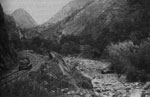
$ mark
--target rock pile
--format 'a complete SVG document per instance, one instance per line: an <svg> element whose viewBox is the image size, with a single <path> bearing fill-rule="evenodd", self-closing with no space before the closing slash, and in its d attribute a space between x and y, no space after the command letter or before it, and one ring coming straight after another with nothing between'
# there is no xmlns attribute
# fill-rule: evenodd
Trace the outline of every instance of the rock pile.
<svg viewBox="0 0 150 97"><path fill-rule="evenodd" d="M122 80L122 77L120 78L119 79L117 74L103 74L100 72L96 72L99 71L100 71L108 67L109 67L110 64L97 61L92 60L80 59L76 59L70 60L69 59L69 57L67 60L69 60L68 62L70 63L71 61L73 62L77 62L78 64L77 69L81 71L80 72L86 76L90 76L88 77L92 78L91 81L93 86L93 90L96 95L96 96L101 97L150 97L150 96L143 96L145 95L149 95L149 91L146 88L150 86L149 84L145 85L145 88L144 88L142 83L138 82L132 83L127 83L124 78ZM144 90L145 89L147 90Z"/></svg>
<svg viewBox="0 0 150 97"><path fill-rule="evenodd" d="M95 93L98 97L150 97L150 91L149 86L150 88L150 83L146 83L143 88L143 84L139 82L131 83L126 83L128 82L124 83L120 82L117 76L118 75L112 74L102 74L100 75L99 75L93 78L92 83L93 85L93 89Z"/></svg>

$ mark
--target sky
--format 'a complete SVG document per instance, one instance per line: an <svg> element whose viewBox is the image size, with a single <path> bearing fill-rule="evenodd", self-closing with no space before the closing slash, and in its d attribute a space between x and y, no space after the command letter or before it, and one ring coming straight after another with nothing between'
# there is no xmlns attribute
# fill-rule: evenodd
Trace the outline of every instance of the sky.
<svg viewBox="0 0 150 97"><path fill-rule="evenodd" d="M6 14L10 14L14 12L16 9L21 8L22 8L28 12L34 19L38 24L40 24L44 23L50 19L55 14L64 6L70 1L72 0L0 0L0 2L2 5L3 9Z"/></svg>

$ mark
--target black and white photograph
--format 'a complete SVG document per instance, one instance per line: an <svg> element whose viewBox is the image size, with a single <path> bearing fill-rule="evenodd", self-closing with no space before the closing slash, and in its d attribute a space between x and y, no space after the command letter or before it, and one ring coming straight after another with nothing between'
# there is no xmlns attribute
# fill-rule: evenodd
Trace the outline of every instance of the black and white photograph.
<svg viewBox="0 0 150 97"><path fill-rule="evenodd" d="M150 0L0 0L0 97L150 97Z"/></svg>

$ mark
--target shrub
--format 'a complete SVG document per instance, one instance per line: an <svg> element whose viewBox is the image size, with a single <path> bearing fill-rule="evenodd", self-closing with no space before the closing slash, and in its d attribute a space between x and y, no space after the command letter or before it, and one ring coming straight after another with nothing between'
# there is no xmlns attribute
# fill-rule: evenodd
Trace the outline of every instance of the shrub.
<svg viewBox="0 0 150 97"><path fill-rule="evenodd" d="M107 47L106 51L107 50L109 57L109 58L112 62L112 64L111 69L115 72L119 74L126 74L128 82L129 81L140 81L144 82L150 79L149 75L150 75L150 43L150 39L143 40L140 45L137 46L132 43L134 42L128 41L116 44L111 44Z"/></svg>
<svg viewBox="0 0 150 97"><path fill-rule="evenodd" d="M139 46L136 52L135 53L131 53L128 57L132 65L137 68L139 77L138 79L143 81L150 80L148 76L149 76L150 73L149 69L150 71L150 40L149 39L147 40L142 42Z"/></svg>
<svg viewBox="0 0 150 97"><path fill-rule="evenodd" d="M130 81L140 81L144 82L150 79L149 78L150 70L149 72L150 66L150 59L149 61L150 55L150 41L146 41L142 42L139 46L135 46L131 41L127 41L125 42L124 42L116 44L112 44L108 46L107 47L107 51L109 55L109 57L112 62L112 64L111 69L115 72L119 74L125 74L127 76L127 80Z"/></svg>
<svg viewBox="0 0 150 97"><path fill-rule="evenodd" d="M111 60L113 65L112 65L111 69L112 68L114 72L122 74L123 73L125 73L128 68L128 66L130 63L127 57L134 47L135 47L131 41L128 41L124 42L116 44L110 44L108 47L107 45L106 52L108 52L109 59Z"/></svg>

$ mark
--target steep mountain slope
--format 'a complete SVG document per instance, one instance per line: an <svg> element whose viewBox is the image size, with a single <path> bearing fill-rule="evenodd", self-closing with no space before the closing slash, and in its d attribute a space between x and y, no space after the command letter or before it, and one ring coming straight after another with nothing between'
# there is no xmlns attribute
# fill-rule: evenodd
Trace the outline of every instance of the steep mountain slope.
<svg viewBox="0 0 150 97"><path fill-rule="evenodd" d="M78 41L76 41L77 44L82 45L89 45L98 52L98 53L100 57L102 53L106 47L108 45L112 42L114 43L121 42L126 40L130 40L137 44L141 42L145 38L149 37L150 27L150 15L149 13L150 9L148 5L150 2L148 1L132 0L134 1L126 0L95 0L92 2L87 3L79 9L72 12L72 14L66 17L62 20L58 22L54 25L45 27L46 28L41 31L41 36L45 38L46 39L53 40L59 42L63 37L61 36L66 36L73 35L78 37Z"/></svg>
<svg viewBox="0 0 150 97"><path fill-rule="evenodd" d="M63 22L63 28L62 33L65 34L78 34L82 32L83 34L83 30L90 26L93 27L92 25L89 25L93 23L94 26L94 22L96 24L94 28L93 28L89 30L96 29L94 30L101 28L106 24L107 27L107 24L111 23L111 19L112 20L116 19L113 17L117 17L119 21L119 17L121 19L126 14L126 10L124 10L126 6L126 2L125 1L115 0L97 0L93 2L87 6L83 9L79 11L78 12L77 14L70 18L73 18L69 21L67 21ZM92 33L94 33L94 31L89 32ZM95 27L98 26L100 27Z"/></svg>
<svg viewBox="0 0 150 97"><path fill-rule="evenodd" d="M13 17L15 21L18 25L19 27L24 28L31 28L37 26L37 25L36 21L32 18L30 14L25 11L25 10L20 8L20 9L15 10L12 14Z"/></svg>
<svg viewBox="0 0 150 97"><path fill-rule="evenodd" d="M66 18L65 16L64 19L56 23L56 25L52 27L50 26L46 28L46 29L42 31L44 36L48 37L49 36L53 33L52 32L59 35L62 34L69 35L67 34L80 35L86 35L90 34L96 39L100 34L104 28L108 28L109 30L109 27L114 21L119 22L119 21L123 21L122 19L127 16L128 8L126 0L125 1L117 0L92 0L88 2L85 3L85 0L75 0L69 3L70 4L72 4L72 2L81 2L85 4L79 6L81 6L81 7L75 10L73 10L69 13L70 15L64 12L64 9L62 9L62 13L65 14ZM57 13L61 13L61 10L60 12ZM57 14L60 16L62 15ZM66 5L68 6L70 5ZM55 17L57 17L56 15ZM97 37L94 37L95 36Z"/></svg>
<svg viewBox="0 0 150 97"><path fill-rule="evenodd" d="M0 20L0 73L1 75L3 71L4 72L11 68L13 65L14 60L15 58L15 54L11 44L9 40L8 32L7 28L8 29L5 23L4 14L2 6L0 4L0 17L1 15Z"/></svg>
<svg viewBox="0 0 150 97"><path fill-rule="evenodd" d="M19 28L16 26L16 23L13 17L9 15L5 14L4 15L4 16L6 28L9 28L7 29L9 37L10 41L11 40L13 35L14 34L18 35L19 34L18 31Z"/></svg>
<svg viewBox="0 0 150 97"><path fill-rule="evenodd" d="M61 36L62 28L66 25L64 24L70 21L72 21L72 17L73 18L80 12L93 2L96 0L74 0L70 2L65 6L64 6L62 10L61 10L55 15L47 22L45 24L41 25L41 28L44 28L40 31L42 35L45 39L49 39L48 38L52 40L54 39L54 37L60 38L59 37L60 34Z"/></svg>
<svg viewBox="0 0 150 97"><path fill-rule="evenodd" d="M150 1L141 1L137 0L133 1L129 0L95 0L87 3L79 9L76 10L71 12L71 14L55 24L46 26L47 27L39 26L42 28L37 28L27 33L30 38L34 37L34 36L38 37L39 36L45 39L51 40L50 41L50 42L54 41L54 44L58 44L62 46L62 48L67 49L64 47L66 47L65 43L72 42L68 44L76 45L80 45L77 47L79 50L81 45L89 45L89 48L94 49L94 53L95 52L99 54L94 56L101 56L101 55L108 44L113 43L121 42L126 40L130 40L134 42L132 43L140 43L140 41L148 37L149 37L150 27L150 18L149 9L150 9L148 5ZM76 38L76 40L72 40L67 38L65 42L61 43L61 41L64 37L62 36L69 37L69 35L74 35ZM77 0L74 1L82 2L82 0L79 1ZM35 35L31 33L34 31ZM71 46L72 47L67 47L69 48L73 47Z"/></svg>
<svg viewBox="0 0 150 97"><path fill-rule="evenodd" d="M134 34L139 34L143 32L145 32L147 35L149 30L150 25L148 21L149 21L149 15L148 10L149 12L149 7L145 5L147 5L147 3L136 1L135 2L127 0L121 1L123 0L94 0L94 1L87 4L87 3L80 9L73 11L72 10L72 14L56 24L56 26L54 26L56 31L54 31L52 32L59 33L67 35L69 34L78 35L87 35L89 34L95 39L105 36L106 36L113 39L110 40L114 40L115 38L119 40L123 40L132 37L131 33ZM50 33L53 31L46 29L45 31L49 32ZM145 34L145 36L139 37L143 38L146 36ZM119 34L117 36L117 38L115 34ZM82 0L79 1L82 2Z"/></svg>
<svg viewBox="0 0 150 97"><path fill-rule="evenodd" d="M49 20L48 21L46 24L49 23L58 23L56 22L60 21L69 16L74 12L79 9L84 8L82 7L86 5L86 4L91 2L95 0L74 0L70 2L65 6L57 13Z"/></svg>

